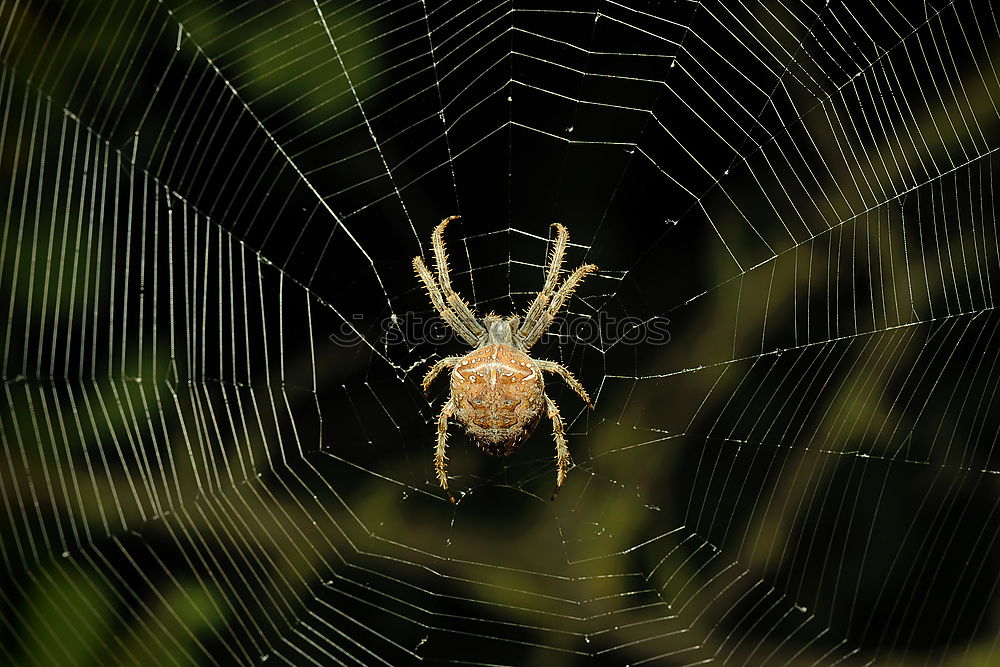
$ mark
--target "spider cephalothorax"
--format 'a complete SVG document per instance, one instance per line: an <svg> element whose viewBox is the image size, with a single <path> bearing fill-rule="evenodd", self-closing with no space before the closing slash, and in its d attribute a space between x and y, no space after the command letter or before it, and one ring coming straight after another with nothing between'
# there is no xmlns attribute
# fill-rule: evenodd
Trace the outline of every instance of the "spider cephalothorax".
<svg viewBox="0 0 1000 667"><path fill-rule="evenodd" d="M586 391L569 370L555 362L530 358L527 352L548 328L568 298L585 277L598 268L591 264L580 265L559 285L560 269L568 242L568 230L557 222L555 244L547 265L545 282L522 320L519 316L501 317L491 313L480 320L451 286L443 233L448 223L460 216L452 216L442 221L431 235L437 271L433 274L419 256L414 258L413 265L427 290L435 309L460 338L475 349L464 356L452 356L441 359L425 375L422 385L425 393L438 373L451 367L451 392L438 418L435 466L440 485L455 502L448 488L445 456L448 419L454 416L464 427L469 436L484 452L504 457L516 450L535 428L544 412L552 422L556 449L557 477L553 500L565 480L569 464L569 453L562 419L555 403L545 394L543 372L558 373L589 406L593 407Z"/></svg>

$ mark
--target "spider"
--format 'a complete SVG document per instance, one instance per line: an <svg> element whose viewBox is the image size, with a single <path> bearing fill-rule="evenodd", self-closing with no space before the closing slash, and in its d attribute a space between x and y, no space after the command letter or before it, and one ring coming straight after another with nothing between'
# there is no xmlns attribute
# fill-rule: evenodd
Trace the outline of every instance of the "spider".
<svg viewBox="0 0 1000 667"><path fill-rule="evenodd" d="M565 226L555 223L556 239L545 270L545 281L522 319L517 315L503 317L490 313L480 320L451 286L443 233L448 224L461 216L452 216L443 220L434 230L431 238L436 267L435 274L430 271L420 256L413 258L413 265L437 312L462 340L475 349L465 355L449 356L437 361L424 376L422 386L426 395L435 378L445 369L451 369L450 394L438 417L434 465L439 482L451 501L456 502L448 487L446 453L448 421L454 416L475 444L486 453L497 456L506 456L514 452L533 431L544 413L552 421L556 452L556 486L552 496L554 500L565 480L569 464L569 454L562 417L555 402L545 394L543 372L556 373L593 409L589 394L571 372L559 363L530 357L527 353L549 327L571 294L588 275L598 268L592 264L584 264L573 271L557 286L569 235Z"/></svg>

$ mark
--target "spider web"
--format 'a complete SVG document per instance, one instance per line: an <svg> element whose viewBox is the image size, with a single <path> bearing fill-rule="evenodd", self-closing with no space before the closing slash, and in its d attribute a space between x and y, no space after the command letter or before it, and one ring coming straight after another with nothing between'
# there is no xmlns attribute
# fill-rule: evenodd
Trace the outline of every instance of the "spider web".
<svg viewBox="0 0 1000 667"><path fill-rule="evenodd" d="M989 3L953 2L319 2L230 3L109 0L82 3L0 2L0 166L4 170L0 292L5 295L0 536L4 565L0 654L9 663L540 664L992 664L997 658L997 321L991 294L1000 258L993 198L1000 30ZM486 458L452 425L449 463L455 506L438 489L430 456L446 381L424 398L418 384L430 362L468 349L443 334L409 264L443 216L463 215L447 232L455 285L480 314L522 312L541 283L554 220L571 230L566 269L588 260L601 267L569 302L563 328L531 351L570 368L597 400L592 412L556 380L547 387L566 419L574 466L557 502L548 502L555 472L548 423L509 459Z"/></svg>

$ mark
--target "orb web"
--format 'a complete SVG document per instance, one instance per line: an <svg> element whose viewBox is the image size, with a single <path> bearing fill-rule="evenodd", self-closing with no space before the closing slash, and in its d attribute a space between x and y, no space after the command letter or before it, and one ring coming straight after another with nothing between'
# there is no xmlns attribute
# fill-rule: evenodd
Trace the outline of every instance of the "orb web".
<svg viewBox="0 0 1000 667"><path fill-rule="evenodd" d="M1000 32L990 3L470 2L21 2L0 5L0 166L4 173L0 292L7 295L0 439L2 656L9 662L385 664L865 664L889 661L987 663L995 656L997 347L992 285L1000 258L992 190L998 133L996 53ZM431 452L447 382L422 395L419 380L434 360L468 350L440 323L410 267L442 217L461 214L447 232L455 285L479 315L522 313L542 284L555 221L571 230L566 266L599 265L532 354L569 367L596 400L593 412L556 381L547 386L565 418L574 465L558 500L550 503L555 450L546 424L510 458L486 458L453 426L449 450L454 506L436 484Z"/></svg>

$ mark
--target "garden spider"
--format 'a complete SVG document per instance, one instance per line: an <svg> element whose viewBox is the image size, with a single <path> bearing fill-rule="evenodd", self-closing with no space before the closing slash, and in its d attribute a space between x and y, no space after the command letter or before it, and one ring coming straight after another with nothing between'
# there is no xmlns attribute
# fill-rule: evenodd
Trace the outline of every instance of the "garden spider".
<svg viewBox="0 0 1000 667"><path fill-rule="evenodd" d="M443 234L447 224L461 216L452 216L443 220L434 230L431 237L436 267L435 274L430 271L420 256L413 258L413 267L426 288L434 308L459 337L474 349L463 356L449 356L438 361L424 376L422 386L425 393L441 371L452 368L449 396L438 417L434 463L438 480L452 502L454 498L449 490L446 469L447 420L454 416L475 444L486 453L498 456L510 455L532 433L544 412L552 422L556 449L556 486L552 496L554 500L565 480L569 464L569 453L562 419L556 404L544 391L543 372L556 373L593 409L588 393L570 371L559 363L531 358L527 352L543 335L576 287L598 267L586 263L576 269L557 287L562 262L568 242L568 230L556 222L556 240L546 268L545 281L522 320L518 315L503 317L491 313L479 320L469 306L451 287Z"/></svg>

